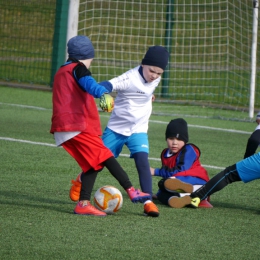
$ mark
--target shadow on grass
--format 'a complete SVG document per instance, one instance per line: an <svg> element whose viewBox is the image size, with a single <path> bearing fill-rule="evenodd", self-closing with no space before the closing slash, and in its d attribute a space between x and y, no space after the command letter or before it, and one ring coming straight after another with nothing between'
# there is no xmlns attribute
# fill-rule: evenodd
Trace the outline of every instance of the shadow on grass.
<svg viewBox="0 0 260 260"><path fill-rule="evenodd" d="M253 198L254 203L254 207L249 204L248 206L242 205L237 204L237 201L233 203L231 202L220 202L212 200L210 202L213 206L213 208L199 208L195 209L189 206L185 207L186 209L195 210L210 210L219 209L223 208L232 210L242 210L251 211L255 213L260 215L260 199L258 198ZM153 200L155 204L160 206L161 207L168 207L168 206L163 204L157 200ZM258 201L259 203L259 209L256 205L255 207L255 202ZM173 210L175 210L174 208Z"/></svg>
<svg viewBox="0 0 260 260"><path fill-rule="evenodd" d="M63 207L67 207L69 205L73 207L73 203L69 201L67 202L63 200L48 198L38 196L34 196L25 194L21 194L20 192L16 192L0 191L0 196L2 197L1 204L9 205L13 205L14 203L20 207L26 207L47 209L65 213L73 214L73 209L67 210Z"/></svg>
<svg viewBox="0 0 260 260"><path fill-rule="evenodd" d="M0 191L1 203L3 205L8 205L13 206L15 200L15 204L20 207L31 208L39 208L47 210L51 210L55 211L74 215L73 211L75 206L76 206L76 202L73 202L68 199L68 201L66 201L62 199L53 199L48 197L48 198L38 196L34 196L26 194L22 194L18 192L4 191ZM136 215L136 213L135 213L130 210L126 212L129 215ZM66 208L69 206L69 209Z"/></svg>
<svg viewBox="0 0 260 260"><path fill-rule="evenodd" d="M247 205L249 206L241 205L237 204L237 202L234 203L213 201L211 199L211 203L213 206L212 210L213 209L222 209L220 208L239 210L244 210L251 211L257 214L260 214L260 201L258 198L259 202L259 208L253 207L255 206Z"/></svg>

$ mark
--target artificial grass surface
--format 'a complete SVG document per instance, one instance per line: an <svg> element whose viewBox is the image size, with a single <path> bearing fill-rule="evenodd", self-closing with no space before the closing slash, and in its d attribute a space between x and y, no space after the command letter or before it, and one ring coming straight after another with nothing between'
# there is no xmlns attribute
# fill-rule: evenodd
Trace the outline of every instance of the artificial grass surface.
<svg viewBox="0 0 260 260"><path fill-rule="evenodd" d="M93 191L106 184L114 185L121 190L124 200L123 208L115 215L104 217L80 216L72 214L76 204L69 199L70 180L76 177L80 170L75 161L61 148L55 147L53 137L49 132L51 112L51 93L28 90L12 89L0 87L0 170L1 174L0 191L0 259L259 259L260 251L258 246L260 202L259 190L260 184L258 180L247 184L237 183L230 185L223 190L211 196L212 209L173 209L156 202L161 213L158 218L143 217L143 204L132 204L126 194L112 176L105 170L99 173ZM225 121L216 119L195 119L186 115L185 119L192 125L209 126L220 128L248 131L248 134L237 133L193 127L189 127L190 141L199 146L202 152L201 161L204 165L224 167L242 159L247 139L256 126L250 122ZM166 124L173 116L152 116L151 120L160 122L151 122L149 128L150 158L159 159L161 150L165 147L164 135ZM133 160L123 156L117 159L129 175L135 187L139 188L139 182ZM103 128L108 120L108 114L100 113ZM213 176L221 170L208 167L209 176ZM46 110L14 106L10 104L42 107ZM150 163L152 167L160 167L160 161L151 159ZM153 189L156 193L159 178L153 177ZM24 143L20 140L26 140L32 143ZM127 154L127 148L122 153Z"/></svg>

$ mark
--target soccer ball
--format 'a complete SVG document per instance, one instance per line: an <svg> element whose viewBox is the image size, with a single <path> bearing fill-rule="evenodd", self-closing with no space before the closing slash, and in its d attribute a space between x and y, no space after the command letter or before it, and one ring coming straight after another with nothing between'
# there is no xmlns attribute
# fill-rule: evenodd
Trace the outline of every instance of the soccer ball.
<svg viewBox="0 0 260 260"><path fill-rule="evenodd" d="M100 188L95 192L94 199L94 203L97 208L102 211L107 213L108 214L113 214L120 210L120 209L122 206L123 202L123 198L121 192L116 188L113 186L107 185Z"/></svg>

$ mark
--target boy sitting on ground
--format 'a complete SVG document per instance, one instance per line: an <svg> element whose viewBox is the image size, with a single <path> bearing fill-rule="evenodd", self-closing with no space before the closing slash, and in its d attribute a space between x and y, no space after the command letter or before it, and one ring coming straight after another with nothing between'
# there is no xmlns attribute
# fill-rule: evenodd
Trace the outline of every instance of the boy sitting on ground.
<svg viewBox="0 0 260 260"><path fill-rule="evenodd" d="M199 159L201 153L199 148L195 145L187 142L189 140L187 123L183 118L178 118L170 121L167 126L165 135L167 144L169 146L162 151L161 156L162 168L150 168L151 174L153 176L159 176L164 178L158 182L159 190L155 196L153 197L158 199L161 203L174 207L172 203L176 197L182 197L191 193L199 188L206 183L209 179L206 169L202 167ZM207 200L202 200L199 206L202 207L213 207Z"/></svg>

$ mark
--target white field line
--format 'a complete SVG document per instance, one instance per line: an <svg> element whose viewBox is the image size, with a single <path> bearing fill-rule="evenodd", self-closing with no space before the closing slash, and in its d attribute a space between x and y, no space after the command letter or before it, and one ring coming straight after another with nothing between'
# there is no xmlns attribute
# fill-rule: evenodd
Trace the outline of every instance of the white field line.
<svg viewBox="0 0 260 260"><path fill-rule="evenodd" d="M25 143L36 145L39 145L53 147L57 147L56 145L52 144L39 142L35 142L27 140L17 139L6 137L0 137L0 140L16 142ZM209 165L202 165L206 168L210 168L222 170L225 168L223 167L221 167ZM160 161L160 158L153 158L149 157L149 160L156 161ZM127 154L120 154L121 157L128 157L131 155Z"/></svg>
<svg viewBox="0 0 260 260"><path fill-rule="evenodd" d="M43 107L30 106L18 104L13 104L0 102L1 106L2 105L14 106L24 108L29 108L39 110L50 110L52 109L42 108Z"/></svg>
<svg viewBox="0 0 260 260"><path fill-rule="evenodd" d="M211 130L220 131L230 132L234 133L247 134L251 134L251 132L242 131L233 129L218 128L205 126L195 125L189 125L191 124L187 125L190 127L207 129ZM35 142L27 140L17 139L6 137L0 137L0 140L11 141L15 142L26 143L36 145L48 146L52 147L56 147L56 145L47 143ZM4 103L0 102L0 104L4 105L15 106L25 108L29 108L39 110L52 110L50 109L40 107L23 105L17 104ZM206 168L210 168L222 170L225 167L221 167L209 165L202 165ZM167 124L168 124L168 122L153 120L149 120L150 123ZM158 161L160 161L160 158L153 158L149 157L149 160ZM129 157L129 154L120 154L120 156L125 157ZM102 117L110 117L107 115L99 115Z"/></svg>
<svg viewBox="0 0 260 260"><path fill-rule="evenodd" d="M188 124L189 127L200 128L213 130L220 131L236 133L245 134L251 134L251 132L244 131L232 129L218 128L205 126L195 125ZM31 106L16 104L4 103L0 102L0 104L12 106L15 106L25 108L29 108L39 110L52 110L50 109L40 107L32 106ZM153 123L164 124L168 124L168 122L153 120L149 120L149 122ZM99 115L102 117L109 117L109 115Z"/></svg>
<svg viewBox="0 0 260 260"><path fill-rule="evenodd" d="M37 145L48 146L53 147L57 147L56 145L52 144L39 142L35 142L27 140L17 139L5 137L0 137L0 140L9 141L16 142L25 143Z"/></svg>
<svg viewBox="0 0 260 260"><path fill-rule="evenodd" d="M234 133L247 134L251 134L251 132L244 131L232 129L218 128L206 126L194 125L188 124L188 127L200 128L212 130L219 131L230 132ZM155 120L149 120L149 122L163 124L168 124L168 122L159 121Z"/></svg>

